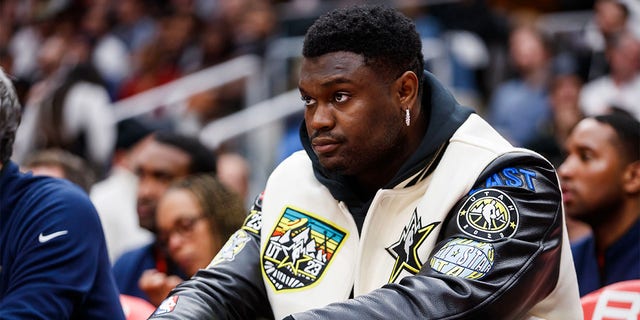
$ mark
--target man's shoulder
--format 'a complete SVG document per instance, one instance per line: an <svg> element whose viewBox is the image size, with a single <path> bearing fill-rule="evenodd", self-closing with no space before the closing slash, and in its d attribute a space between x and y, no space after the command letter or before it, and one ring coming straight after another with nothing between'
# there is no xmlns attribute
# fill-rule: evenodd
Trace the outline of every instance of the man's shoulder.
<svg viewBox="0 0 640 320"><path fill-rule="evenodd" d="M293 171L297 171L309 169L313 166L308 154L303 150L295 152L291 155L283 160L276 168L271 174L278 173L284 171L289 172Z"/></svg>
<svg viewBox="0 0 640 320"><path fill-rule="evenodd" d="M43 176L32 176L30 173L20 174L18 179L6 187L3 191L8 193L3 201L3 207L7 206L13 212L21 212L20 219L24 219L25 215L30 216L37 216L44 218L54 215L62 215L69 219L79 218L86 223L82 217L86 218L92 216L86 212L95 211L91 201L86 193L78 186L66 180L62 179Z"/></svg>
<svg viewBox="0 0 640 320"><path fill-rule="evenodd" d="M119 268L129 268L126 266L138 266L147 260L154 261L153 246L153 242L130 250L122 254L117 260L114 265L114 269Z"/></svg>
<svg viewBox="0 0 640 320"><path fill-rule="evenodd" d="M30 180L29 178L24 185L24 193L35 197L70 200L75 199L85 201L90 201L88 195L78 186L69 181L64 179L45 176L32 176Z"/></svg>

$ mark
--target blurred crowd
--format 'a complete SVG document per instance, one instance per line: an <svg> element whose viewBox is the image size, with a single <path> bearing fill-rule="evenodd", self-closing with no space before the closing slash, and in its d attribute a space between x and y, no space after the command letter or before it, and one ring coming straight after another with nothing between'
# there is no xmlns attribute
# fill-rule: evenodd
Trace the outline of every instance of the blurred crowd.
<svg viewBox="0 0 640 320"><path fill-rule="evenodd" d="M270 0L3 0L0 5L0 65L14 81L24 111L14 148L14 160L25 169L61 177L74 181L90 194L101 216L111 260L115 262L126 251L152 240L156 225L138 227L140 193L136 183L147 174L163 182L154 196L154 205L176 177L153 176L155 172L144 172L139 155L152 131L181 128L181 123L150 123L133 119L117 122L113 110L113 103L239 56L251 54L263 57L276 39L302 35L317 16L333 7L360 3L365 1ZM621 112L640 120L640 3L636 0L551 0L539 1L473 0L443 1L397 0L388 2L412 18L424 40L426 64L454 93L459 101L472 107L515 145L530 148L546 156L557 168L566 158L565 143L575 125L586 116ZM193 95L186 102L185 113L178 120L195 121L199 127L245 107L245 83L238 81ZM246 159L236 150L221 148L217 153L217 177L246 204L250 175ZM162 216L164 245L170 244L171 233L191 231L199 217L183 221L171 230L171 213ZM146 274L143 287L151 288L140 297L158 296L154 303L166 295L166 277L153 284L159 274ZM219 187L214 182L195 178L196 182L171 185L177 199L181 190L195 188L194 194ZM590 232L589 227L571 223L570 235L574 241ZM172 199L164 199L163 211L170 211ZM205 265L189 266L189 274ZM229 197L224 191L210 191ZM201 259L209 261L213 253ZM298 124L290 126L295 133ZM175 144L184 144L180 137Z"/></svg>
<svg viewBox="0 0 640 320"><path fill-rule="evenodd" d="M21 163L35 150L55 147L65 149L86 159L100 181L110 169L117 133L112 103L245 54L263 56L275 39L302 35L308 25L317 15L335 6L352 5L363 1L177 0L152 1L142 0L8 0L2 2L0 22L0 65L13 77L24 109L23 123L16 142L14 160ZM461 102L473 107L515 144L539 151L557 164L562 157L560 146L569 129L580 117L616 108L640 117L639 97L640 3L631 0L543 1L532 4L525 1L441 1L395 0L387 3L399 8L414 20L424 42L428 68L447 84ZM182 106L181 115L168 125L160 121L151 125L176 128L201 128L211 121L243 108L245 85L240 81L194 94Z"/></svg>

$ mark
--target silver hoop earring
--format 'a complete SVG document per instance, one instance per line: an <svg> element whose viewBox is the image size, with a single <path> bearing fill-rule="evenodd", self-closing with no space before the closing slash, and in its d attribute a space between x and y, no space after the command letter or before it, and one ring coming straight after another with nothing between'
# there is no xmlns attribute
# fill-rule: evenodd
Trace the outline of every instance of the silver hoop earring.
<svg viewBox="0 0 640 320"><path fill-rule="evenodd" d="M410 111L407 107L407 109L405 109L405 122L407 127L410 126Z"/></svg>

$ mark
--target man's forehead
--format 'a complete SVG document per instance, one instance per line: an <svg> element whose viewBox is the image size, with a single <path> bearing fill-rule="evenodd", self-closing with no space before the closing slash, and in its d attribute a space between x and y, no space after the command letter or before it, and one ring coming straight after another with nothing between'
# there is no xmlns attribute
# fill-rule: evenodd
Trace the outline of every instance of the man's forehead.
<svg viewBox="0 0 640 320"><path fill-rule="evenodd" d="M342 51L336 52L328 53L318 57L303 58L300 70L300 82L310 81L333 82L349 82L349 77L356 74L365 73L371 68L364 63L364 57L355 53Z"/></svg>
<svg viewBox="0 0 640 320"><path fill-rule="evenodd" d="M617 139L614 129L607 124L599 122L593 119L585 119L577 124L571 134L568 140L569 143L598 150L609 149Z"/></svg>
<svg viewBox="0 0 640 320"><path fill-rule="evenodd" d="M362 55L354 52L346 51L336 51L332 52L328 52L319 56L307 57L302 57L302 65L307 64L330 63L338 65L342 65L347 66L352 65L355 63L364 64L366 58Z"/></svg>
<svg viewBox="0 0 640 320"><path fill-rule="evenodd" d="M161 168L166 171L168 170L173 171L180 171L183 169L187 170L192 158L189 154L178 148L170 145L159 143L154 141L154 142L147 144L136 156L136 164L139 169L156 170Z"/></svg>

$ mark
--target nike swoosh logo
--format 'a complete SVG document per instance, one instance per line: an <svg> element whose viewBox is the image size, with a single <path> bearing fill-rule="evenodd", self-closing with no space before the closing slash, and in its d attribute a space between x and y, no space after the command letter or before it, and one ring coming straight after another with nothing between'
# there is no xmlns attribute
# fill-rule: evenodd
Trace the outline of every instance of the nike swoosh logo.
<svg viewBox="0 0 640 320"><path fill-rule="evenodd" d="M40 233L38 237L38 241L41 243L44 243L49 241L60 236L65 235L69 232L66 230L61 230L63 231L59 231L46 235L45 235L42 233Z"/></svg>

